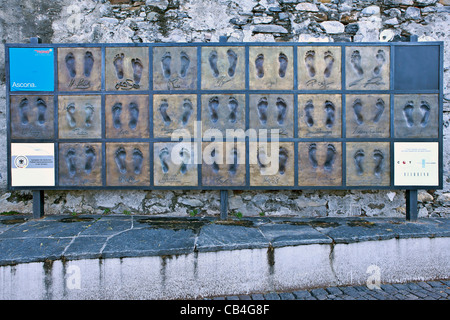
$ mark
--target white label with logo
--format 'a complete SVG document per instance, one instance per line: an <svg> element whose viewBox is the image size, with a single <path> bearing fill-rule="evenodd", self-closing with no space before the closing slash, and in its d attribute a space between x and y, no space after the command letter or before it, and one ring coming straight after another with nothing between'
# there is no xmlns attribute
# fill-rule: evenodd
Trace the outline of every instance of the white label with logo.
<svg viewBox="0 0 450 320"><path fill-rule="evenodd" d="M396 142L394 145L394 186L439 186L439 144L436 142Z"/></svg>
<svg viewBox="0 0 450 320"><path fill-rule="evenodd" d="M11 186L15 187L22 186L54 186L55 182L54 143L11 143Z"/></svg>

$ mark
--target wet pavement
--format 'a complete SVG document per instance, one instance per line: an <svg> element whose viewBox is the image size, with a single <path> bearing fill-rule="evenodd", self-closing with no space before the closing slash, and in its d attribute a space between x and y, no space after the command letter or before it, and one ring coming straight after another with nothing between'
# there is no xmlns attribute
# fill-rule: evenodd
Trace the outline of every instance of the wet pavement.
<svg viewBox="0 0 450 320"><path fill-rule="evenodd" d="M400 218L318 218L310 219L302 218L268 217L233 219L223 221L213 217L178 218L129 215L76 215L46 216L41 219L34 219L30 216L14 215L8 216L0 216L0 267L24 263L58 260L98 259L176 255L227 250L274 248L312 244L348 244L358 242L394 239L450 237L450 219L438 218L424 218L412 223ZM305 290L292 290L288 292L268 292L243 295L232 295L206 298L212 300L428 300L448 300L450 292L450 284L448 279L405 283L385 283L374 289L364 285L348 287L343 286L316 288Z"/></svg>
<svg viewBox="0 0 450 320"><path fill-rule="evenodd" d="M315 219L272 217L233 219L223 221L212 217L186 218L140 216L134 215L93 215L61 216L49 216L36 220L29 216L0 216L0 265L62 259L81 259L114 258L184 254L199 252L293 246L307 244L333 244L393 239L429 237L450 237L450 219L438 218L421 219L415 223L408 222L400 218L319 218Z"/></svg>

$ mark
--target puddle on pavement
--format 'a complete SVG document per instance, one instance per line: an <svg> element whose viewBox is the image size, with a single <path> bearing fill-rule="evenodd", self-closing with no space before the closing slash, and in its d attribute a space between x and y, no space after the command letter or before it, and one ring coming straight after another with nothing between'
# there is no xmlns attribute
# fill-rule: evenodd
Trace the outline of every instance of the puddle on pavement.
<svg viewBox="0 0 450 320"><path fill-rule="evenodd" d="M215 221L215 224L224 225L234 226L253 227L254 225L255 224L251 221L247 220L219 220Z"/></svg>
<svg viewBox="0 0 450 320"><path fill-rule="evenodd" d="M351 227L363 227L370 228L375 227L376 224L373 222L372 222L365 220L353 220L351 221L347 221L347 225Z"/></svg>
<svg viewBox="0 0 450 320"><path fill-rule="evenodd" d="M67 223L80 222L87 222L95 220L93 218L85 217L68 217L66 218L60 219L59 222Z"/></svg>
<svg viewBox="0 0 450 320"><path fill-rule="evenodd" d="M336 222L322 221L288 221L290 222L285 222L292 225L300 226L303 225L307 225L312 227L329 228L334 228L340 226L340 224Z"/></svg>
<svg viewBox="0 0 450 320"><path fill-rule="evenodd" d="M138 222L143 223L149 224L151 227L155 228L168 229L176 231L181 230L190 230L197 231L205 225L209 223L209 221L203 221L195 219L191 219L161 218L146 218L144 219L139 219Z"/></svg>
<svg viewBox="0 0 450 320"><path fill-rule="evenodd" d="M12 219L9 219L1 220L1 223L5 225L10 225L23 223L27 221L29 219L23 218L16 218Z"/></svg>

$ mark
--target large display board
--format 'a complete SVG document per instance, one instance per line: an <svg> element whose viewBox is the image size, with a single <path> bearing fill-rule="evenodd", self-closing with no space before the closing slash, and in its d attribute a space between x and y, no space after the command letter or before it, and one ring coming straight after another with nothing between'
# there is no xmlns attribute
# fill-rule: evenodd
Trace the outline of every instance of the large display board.
<svg viewBox="0 0 450 320"><path fill-rule="evenodd" d="M442 125L443 42L417 43L221 43L90 44L6 44L8 183L9 189L221 189L442 189L442 160L443 148Z"/></svg>

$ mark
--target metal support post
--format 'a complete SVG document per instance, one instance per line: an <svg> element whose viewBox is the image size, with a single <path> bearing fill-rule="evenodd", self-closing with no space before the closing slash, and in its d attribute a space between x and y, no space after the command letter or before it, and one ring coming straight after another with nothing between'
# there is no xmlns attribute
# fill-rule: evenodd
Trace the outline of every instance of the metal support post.
<svg viewBox="0 0 450 320"><path fill-rule="evenodd" d="M35 219L39 219L43 217L44 215L44 191L42 190L33 190L33 218Z"/></svg>

